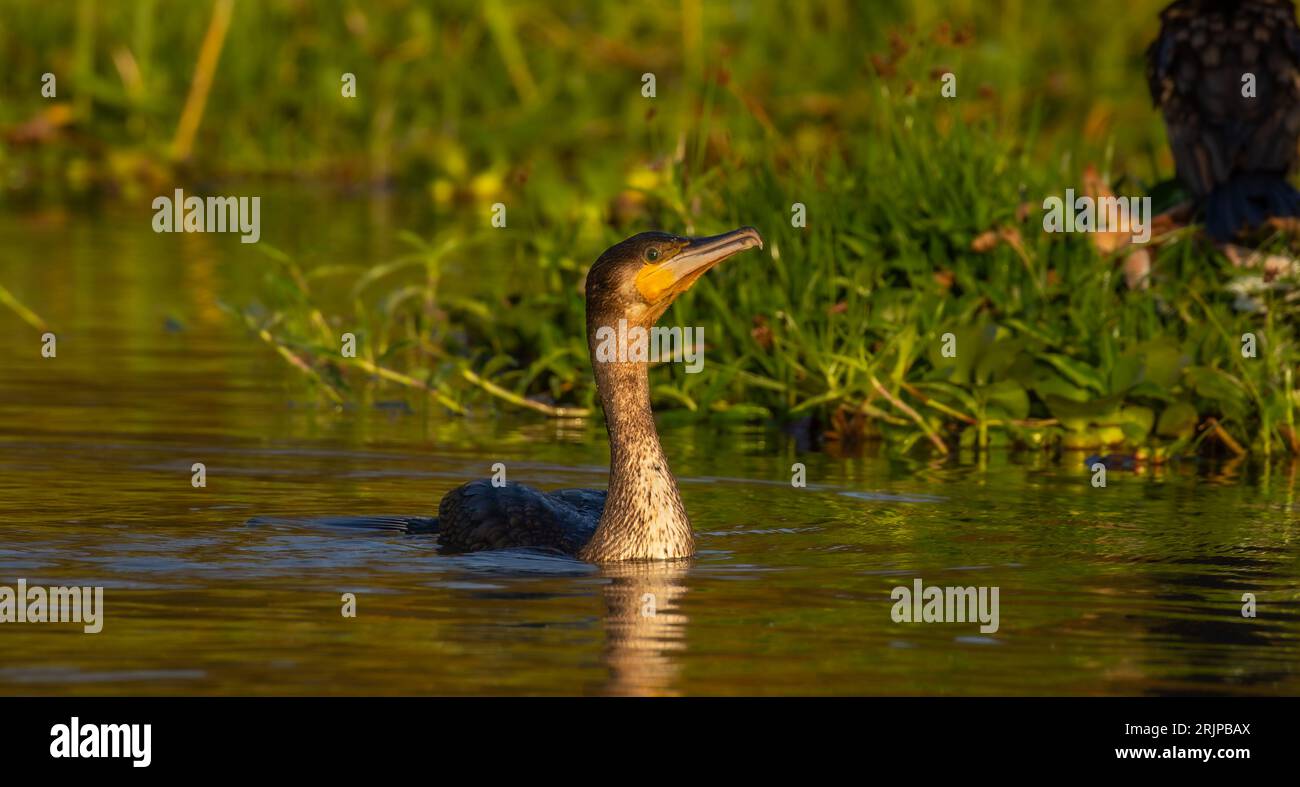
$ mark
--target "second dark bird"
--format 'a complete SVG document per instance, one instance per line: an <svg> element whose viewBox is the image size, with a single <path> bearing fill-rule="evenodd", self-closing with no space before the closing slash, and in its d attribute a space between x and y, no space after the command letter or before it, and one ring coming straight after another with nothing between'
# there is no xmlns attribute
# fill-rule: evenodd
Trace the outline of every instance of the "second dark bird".
<svg viewBox="0 0 1300 787"><path fill-rule="evenodd" d="M1161 31L1147 51L1147 78L1153 100L1163 114L1179 178L1193 194L1211 237L1226 242L1240 231L1257 227L1270 217L1300 216L1300 194L1286 180L1297 164L1297 143L1300 139L1300 34L1291 0L1176 0L1161 13Z"/></svg>

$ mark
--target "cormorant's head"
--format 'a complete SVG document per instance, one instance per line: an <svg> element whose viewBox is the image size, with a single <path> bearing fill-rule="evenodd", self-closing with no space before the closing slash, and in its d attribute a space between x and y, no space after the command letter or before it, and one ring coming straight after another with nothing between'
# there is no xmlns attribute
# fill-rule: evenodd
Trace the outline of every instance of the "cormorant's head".
<svg viewBox="0 0 1300 787"><path fill-rule="evenodd" d="M744 227L724 234L699 238L683 237L661 232L645 232L631 237L607 249L591 267L586 282L587 320L589 332L600 326L616 327L620 319L626 319L628 324L651 328L672 302L710 268L744 250L762 246L762 238L754 227Z"/></svg>

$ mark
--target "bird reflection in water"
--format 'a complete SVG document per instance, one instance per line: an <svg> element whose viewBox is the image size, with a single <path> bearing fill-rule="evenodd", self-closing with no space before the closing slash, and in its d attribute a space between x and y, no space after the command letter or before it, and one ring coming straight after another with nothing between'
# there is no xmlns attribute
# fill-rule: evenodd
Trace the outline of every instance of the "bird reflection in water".
<svg viewBox="0 0 1300 787"><path fill-rule="evenodd" d="M687 562L637 561L603 564L602 573L609 581L604 587L606 644L605 659L610 674L605 689L606 694L626 696L674 696L679 694L680 653L684 652L687 617L679 608L686 589L684 579L689 566Z"/></svg>

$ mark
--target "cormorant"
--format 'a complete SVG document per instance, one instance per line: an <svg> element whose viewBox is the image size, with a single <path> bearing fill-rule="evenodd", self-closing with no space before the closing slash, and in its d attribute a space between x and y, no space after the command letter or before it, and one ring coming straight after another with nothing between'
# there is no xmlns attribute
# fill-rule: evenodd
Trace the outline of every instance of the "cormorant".
<svg viewBox="0 0 1300 787"><path fill-rule="evenodd" d="M586 281L586 330L597 390L605 415L611 449L609 490L567 489L547 493L515 483L495 487L488 478L470 482L446 494L439 505L437 520L424 530L436 530L443 550L461 552L511 548L549 548L592 562L675 559L692 556L695 547L692 529L660 444L651 409L647 361L635 351L610 356L597 350L609 336L630 336L651 329L672 302L711 267L740 252L763 244L755 228L746 227L720 235L690 239L661 232L642 232L607 249L590 268Z"/></svg>
<svg viewBox="0 0 1300 787"><path fill-rule="evenodd" d="M1154 104L1162 110L1179 179L1190 189L1204 213L1208 233L1218 241L1229 241L1238 231L1262 224L1269 217L1300 216L1300 194L1285 180L1297 163L1297 143L1300 139L1300 36L1291 0L1176 0L1161 12L1161 31L1146 52L1148 84Z"/></svg>

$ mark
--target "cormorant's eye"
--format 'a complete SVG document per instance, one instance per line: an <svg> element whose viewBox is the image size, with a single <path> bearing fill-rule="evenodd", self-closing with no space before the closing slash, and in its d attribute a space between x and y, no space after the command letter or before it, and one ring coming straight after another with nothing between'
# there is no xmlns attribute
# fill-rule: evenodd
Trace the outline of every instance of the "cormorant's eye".
<svg viewBox="0 0 1300 787"><path fill-rule="evenodd" d="M660 255L660 250L656 247L651 247L645 251L644 256L647 261L652 262L656 261Z"/></svg>

